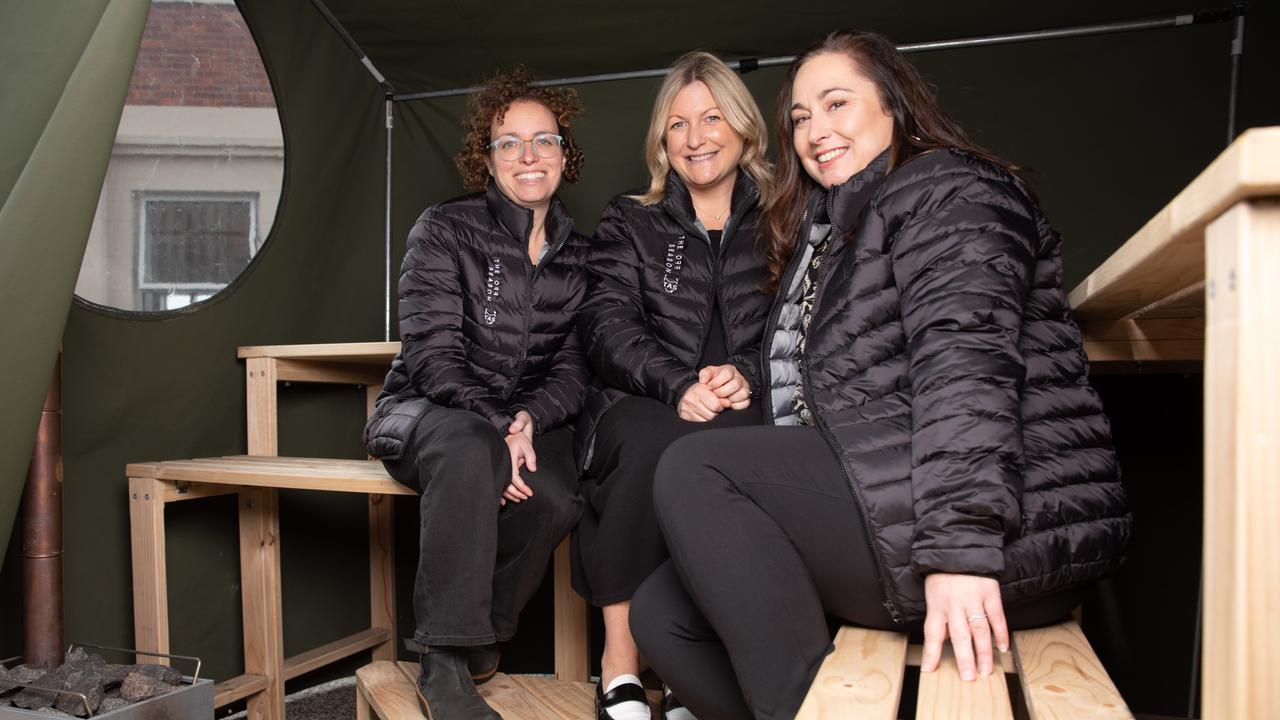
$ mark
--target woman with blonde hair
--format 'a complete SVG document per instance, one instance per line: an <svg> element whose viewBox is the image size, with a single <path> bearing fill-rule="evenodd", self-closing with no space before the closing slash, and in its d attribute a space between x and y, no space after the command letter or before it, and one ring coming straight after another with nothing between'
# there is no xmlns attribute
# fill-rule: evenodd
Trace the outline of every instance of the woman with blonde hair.
<svg viewBox="0 0 1280 720"><path fill-rule="evenodd" d="M574 586L590 603L604 608L605 642L596 712L602 720L649 717L639 680L640 658L628 626L629 600L642 581L669 557L652 509L652 482L657 460L673 441L700 430L760 424L761 416L752 396L759 388L759 345L771 296L764 291L768 267L757 236L761 209L769 194L771 169L765 159L768 130L745 84L725 63L707 52L692 52L678 59L658 92L644 146L650 181L648 189L618 196L607 207L591 244L587 295L578 317L584 348L598 379L586 400L576 436L586 476L580 486L587 505L574 537ZM677 703L668 697L663 709L669 717L678 716Z"/></svg>

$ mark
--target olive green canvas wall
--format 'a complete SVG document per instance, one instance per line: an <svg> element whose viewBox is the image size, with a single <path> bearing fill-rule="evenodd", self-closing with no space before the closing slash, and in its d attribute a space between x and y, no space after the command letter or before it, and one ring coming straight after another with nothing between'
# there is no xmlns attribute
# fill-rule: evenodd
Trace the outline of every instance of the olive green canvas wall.
<svg viewBox="0 0 1280 720"><path fill-rule="evenodd" d="M383 145L381 90L306 0L243 0L238 4L258 41L280 105L285 141L285 190L271 235L247 272L215 300L158 319L119 315L76 303L63 332L67 637L127 646L132 640L126 462L244 452L243 365L234 358L238 345L382 339ZM1029 168L1050 219L1065 234L1068 288L1108 255L1225 147L1229 25L1219 25L916 55L944 103L981 142ZM632 8L584 1L538 6L488 2L439 6L400 0L334 0L329 4L400 91L473 84L491 71L521 59L544 77L660 66L695 46L734 56L794 53L827 29L864 23L904 42L1081 23L1187 9L1169 2L1039 4L1002 2L971 9L952 3L813 3L784 14L772 3L653 4ZM363 500L285 492L281 500L287 655L357 630L368 613ZM223 678L241 673L235 502L221 498L177 505L168 513L172 648L204 656L211 676ZM580 86L589 113L575 130L588 155L583 181L561 193L582 228L590 231L608 197L644 182L640 145L657 79ZM462 192L452 165L464 99L398 104L394 140L393 261L397 268L408 228L426 205ZM358 457L363 398L352 387L285 387L281 389L281 454ZM1242 110L1245 124L1280 124L1280 110L1265 73L1276 67L1274 11L1261 11L1250 32ZM20 653L17 565L12 546L0 572L0 657ZM397 504L400 623L410 627L409 595L414 548L413 503ZM766 68L744 77L769 118L782 70ZM1150 481L1142 455L1128 456L1120 449L1129 482ZM67 24L64 44L83 43L92 22L50 18ZM550 671L550 652L531 654L529 670ZM544 638L549 614L526 620ZM46 379L32 372L24 380L42 389ZM3 477L0 488L9 491L21 478ZM1123 393L1111 392L1107 402L1126 403ZM30 450L4 446L5 458ZM60 82L53 62L46 83ZM47 88L31 101L49 104Z"/></svg>

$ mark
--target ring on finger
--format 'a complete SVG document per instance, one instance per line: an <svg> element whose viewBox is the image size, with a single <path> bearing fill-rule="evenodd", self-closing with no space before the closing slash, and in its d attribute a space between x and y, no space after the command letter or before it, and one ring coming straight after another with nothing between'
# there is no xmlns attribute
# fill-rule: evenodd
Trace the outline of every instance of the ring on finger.
<svg viewBox="0 0 1280 720"><path fill-rule="evenodd" d="M974 613L969 615L967 619L969 623L972 623L980 621L984 621L987 619L987 615L984 613Z"/></svg>

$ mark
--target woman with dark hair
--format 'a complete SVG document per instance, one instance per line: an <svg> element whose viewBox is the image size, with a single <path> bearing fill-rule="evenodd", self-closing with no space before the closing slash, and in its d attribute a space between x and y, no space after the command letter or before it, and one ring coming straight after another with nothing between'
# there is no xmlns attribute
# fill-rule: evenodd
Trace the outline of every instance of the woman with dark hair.
<svg viewBox="0 0 1280 720"><path fill-rule="evenodd" d="M793 717L831 644L826 615L873 628L924 631L923 672L935 670L948 637L964 680L993 671L993 645L1006 651L1010 630L1056 621L1078 603L1084 586L1120 565L1131 523L1102 404L1088 383L1080 331L1071 319L1062 285L1061 241L1012 167L972 143L938 105L920 76L888 40L871 32L835 32L797 58L780 91L777 128L780 151L777 195L767 209L771 285L779 291L763 338L764 413L775 427L726 430L683 438L669 449L658 466L654 502L673 559L642 585L633 602L631 625L641 649L694 713L703 718Z"/></svg>
<svg viewBox="0 0 1280 720"><path fill-rule="evenodd" d="M574 536L574 586L589 602L603 608L605 640L596 710L600 720L637 720L650 717L639 679L640 657L627 624L630 599L643 580L669 557L651 506L654 470L664 450L679 437L709 429L759 424L762 416L750 396L759 386L759 345L770 298L763 290L766 265L758 240L759 213L771 185L771 169L765 159L767 131L762 115L740 77L713 54L694 51L676 60L657 94L644 147L651 182L646 190L618 196L607 207L592 242L588 293L580 314L583 342L600 382L588 395L577 433L586 472L581 487L587 505ZM683 712L669 695L664 701L664 715L675 719Z"/></svg>
<svg viewBox="0 0 1280 720"><path fill-rule="evenodd" d="M578 520L582 503L577 493L570 422L578 413L589 373L575 330L575 314L585 294L588 245L555 194L561 179L576 182L584 159L569 129L583 108L572 90L533 87L523 69L496 76L473 98L466 121L465 147L456 160L466 187L474 193L427 208L410 232L398 288L401 347L363 435L369 453L383 462L392 478L420 491L420 547L414 591L415 640L422 648L419 698L427 718L498 719L473 687L497 672L498 643L514 636L520 611L539 586L552 551Z"/></svg>

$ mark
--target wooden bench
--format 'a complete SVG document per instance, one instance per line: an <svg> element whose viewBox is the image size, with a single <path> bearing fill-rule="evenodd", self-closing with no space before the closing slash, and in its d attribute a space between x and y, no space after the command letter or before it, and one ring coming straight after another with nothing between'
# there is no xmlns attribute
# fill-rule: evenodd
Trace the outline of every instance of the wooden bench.
<svg viewBox="0 0 1280 720"><path fill-rule="evenodd" d="M997 672L964 683L948 644L937 672L920 674L916 718L946 718L950 720L1012 719L1023 706L1030 720L1129 719L1133 717L1075 621L1068 621L1058 625L1012 633L1012 645L1008 653L998 653ZM920 665L921 646L909 646L906 634L845 626L838 631L835 651L825 659L797 716L797 720L896 720L906 665ZM1020 707L1010 695L1005 673L1017 676L1024 704Z"/></svg>
<svg viewBox="0 0 1280 720"><path fill-rule="evenodd" d="M135 643L139 650L169 653L169 633L165 547L164 508L168 503L238 493L245 674L215 685L215 708L245 698L261 700L250 704L250 720L283 714L283 682L364 650L373 649L374 660L394 660L396 653L393 521L390 496L416 494L390 478L378 461L254 456L237 456L129 464L128 469L132 548ZM370 628L291 658L284 658L277 489L363 493L369 496ZM569 586L568 562L557 562L555 577L556 657L558 677L566 675L563 658L577 658L586 652L584 605ZM567 543L562 543L556 555L567 554Z"/></svg>

